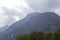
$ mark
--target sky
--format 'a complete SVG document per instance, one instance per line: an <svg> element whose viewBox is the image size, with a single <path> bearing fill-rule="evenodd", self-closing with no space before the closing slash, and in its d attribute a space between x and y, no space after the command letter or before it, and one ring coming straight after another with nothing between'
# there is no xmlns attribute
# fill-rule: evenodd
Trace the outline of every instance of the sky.
<svg viewBox="0 0 60 40"><path fill-rule="evenodd" d="M58 14L59 16L60 14L59 15L60 11L60 0L0 0L0 28L4 27L6 25L10 25L20 20L21 20L25 17L27 17L25 16L32 12L42 12L40 13L45 12L54 12Z"/></svg>

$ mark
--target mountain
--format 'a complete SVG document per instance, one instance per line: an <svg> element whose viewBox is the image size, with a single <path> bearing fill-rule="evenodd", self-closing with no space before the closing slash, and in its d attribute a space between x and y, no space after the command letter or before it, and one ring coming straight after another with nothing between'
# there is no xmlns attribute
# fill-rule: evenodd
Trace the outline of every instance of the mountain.
<svg viewBox="0 0 60 40"><path fill-rule="evenodd" d="M0 32L1 32L5 31L8 27L8 25L5 25L7 26L2 26L4 27L0 28Z"/></svg>
<svg viewBox="0 0 60 40"><path fill-rule="evenodd" d="M15 40L15 37L20 34L28 34L34 31L41 31L46 32L46 33L51 31L51 32L59 28L60 28L59 25L60 27L60 22L59 24L60 20L60 15L59 17L56 13L52 12L39 13L35 12L36 13L31 13L29 14L23 19L13 24L8 28L4 31L0 33L0 39L5 40Z"/></svg>

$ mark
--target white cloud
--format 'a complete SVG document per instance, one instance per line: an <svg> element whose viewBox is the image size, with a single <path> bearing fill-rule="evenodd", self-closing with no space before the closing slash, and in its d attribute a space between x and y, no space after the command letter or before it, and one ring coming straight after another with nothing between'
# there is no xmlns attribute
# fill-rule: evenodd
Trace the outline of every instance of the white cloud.
<svg viewBox="0 0 60 40"><path fill-rule="evenodd" d="M20 16L15 16L17 15L13 16L13 17L16 21L20 20Z"/></svg>
<svg viewBox="0 0 60 40"><path fill-rule="evenodd" d="M0 0L0 25L1 27L5 25L5 24L9 24L8 25L13 23L13 22L17 21L21 19L22 16L22 19L24 14L25 16L25 13L29 12L27 11L32 12L32 10L29 6L25 1L26 0ZM13 17L13 18L12 19L12 17ZM7 22L6 23L6 21L7 21Z"/></svg>
<svg viewBox="0 0 60 40"><path fill-rule="evenodd" d="M0 26L2 26L6 24L10 25L8 24L13 23L12 21L14 21L14 22L20 20L21 18L25 18L23 17L28 13L36 11L38 12L42 12L53 11L59 14L60 12L59 11L60 9L58 8L57 7L55 11L55 7L58 5L56 5L57 1L55 0L27 0L27 3L26 0L0 0ZM60 1L58 4L59 6ZM7 9L4 9L5 8ZM6 23L6 21L7 21L7 22Z"/></svg>
<svg viewBox="0 0 60 40"><path fill-rule="evenodd" d="M60 8L56 8L54 12L58 14L60 17Z"/></svg>
<svg viewBox="0 0 60 40"><path fill-rule="evenodd" d="M35 10L37 12L48 12L57 11L55 9L59 7L60 9L60 0L26 0L28 4L29 4L31 8Z"/></svg>
<svg viewBox="0 0 60 40"><path fill-rule="evenodd" d="M8 17L9 16L5 15L0 14L0 28L4 26L5 25L7 24L5 24L8 18Z"/></svg>
<svg viewBox="0 0 60 40"><path fill-rule="evenodd" d="M18 0L0 0L0 6L3 6L9 8L14 8L14 7L19 5L20 3L20 1Z"/></svg>
<svg viewBox="0 0 60 40"><path fill-rule="evenodd" d="M5 7L9 9L13 9L17 11L21 12L25 12L23 10L25 9L23 8L31 9L27 3L26 4L25 0L0 0L0 8Z"/></svg>

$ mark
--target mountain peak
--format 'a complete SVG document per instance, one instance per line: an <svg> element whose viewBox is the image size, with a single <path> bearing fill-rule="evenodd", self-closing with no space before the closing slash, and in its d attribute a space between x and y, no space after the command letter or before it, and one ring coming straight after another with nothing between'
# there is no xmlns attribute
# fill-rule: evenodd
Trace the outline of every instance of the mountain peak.
<svg viewBox="0 0 60 40"><path fill-rule="evenodd" d="M13 33L14 34L14 39L16 37L16 35L19 35L20 34L28 33L28 34L34 31L43 31L43 32L46 32L46 33L50 31L53 31L55 30L58 29L58 26L60 27L59 25L57 26L53 24L52 25L48 25L48 23L60 22L60 16L57 15L56 13L53 12L38 13L39 12L31 13L27 15L25 18L13 24L6 30L4 32L0 33L5 38L4 40L6 40L6 39L9 40L9 38L11 38L10 34L12 34ZM51 29L49 30L49 29ZM9 38L8 37L9 36ZM6 38L5 37L6 37ZM7 38L8 38L8 39ZM11 40L11 39L10 40ZM13 39L12 40L13 40Z"/></svg>
<svg viewBox="0 0 60 40"><path fill-rule="evenodd" d="M59 16L54 12L44 12L46 16L47 15L56 15Z"/></svg>
<svg viewBox="0 0 60 40"><path fill-rule="evenodd" d="M27 15L28 16L26 17L31 16L43 15L50 16L48 15L53 16L58 16L56 13L52 12L43 12L45 13L34 12L35 13L31 13Z"/></svg>

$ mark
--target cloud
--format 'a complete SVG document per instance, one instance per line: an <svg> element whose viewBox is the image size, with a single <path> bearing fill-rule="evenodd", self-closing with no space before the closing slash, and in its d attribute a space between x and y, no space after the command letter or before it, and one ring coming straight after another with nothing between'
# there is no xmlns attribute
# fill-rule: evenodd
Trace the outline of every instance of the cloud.
<svg viewBox="0 0 60 40"><path fill-rule="evenodd" d="M56 10L54 9L58 9L58 6L60 9L60 0L26 0L27 4L33 9L37 12L53 12L51 11L55 12Z"/></svg>
<svg viewBox="0 0 60 40"><path fill-rule="evenodd" d="M19 12L13 9L9 9L4 7L3 10L5 11L4 14L5 15L9 16L8 17L7 21L6 22L7 25L10 25L17 21L18 20L14 18L15 14L17 16L22 16L20 17L24 16Z"/></svg>
<svg viewBox="0 0 60 40"><path fill-rule="evenodd" d="M13 16L13 17L16 21L20 20L20 16L15 16L17 15Z"/></svg>
<svg viewBox="0 0 60 40"><path fill-rule="evenodd" d="M5 25L5 24L9 25L12 24L17 21L20 20L20 19L25 17L28 13L35 12L51 12L52 11L57 13L58 15L60 12L59 13L60 9L60 0L0 0L0 20L1 18L0 22L1 26Z"/></svg>
<svg viewBox="0 0 60 40"><path fill-rule="evenodd" d="M54 12L58 14L60 17L60 8L56 8Z"/></svg>
<svg viewBox="0 0 60 40"><path fill-rule="evenodd" d="M1 25L7 24L7 25L13 24L14 22L18 21L19 19L24 18L24 17L27 13L29 13L29 12L33 12L33 11L24 0L0 0L0 14L2 14L0 17L1 20L0 20L1 22L0 23ZM4 15L6 15L8 17L8 19L5 19L4 17L6 17ZM4 17L1 17L1 16L4 16ZM3 18L3 19L2 18Z"/></svg>
<svg viewBox="0 0 60 40"><path fill-rule="evenodd" d="M23 10L23 12L20 12L14 9L10 9L3 7L4 13L3 14L8 16L8 18L6 22L4 22L8 25L10 25L16 22L17 21L21 20L23 18L28 14Z"/></svg>
<svg viewBox="0 0 60 40"><path fill-rule="evenodd" d="M5 25L7 24L5 24L8 18L8 16L6 15L0 14L0 28Z"/></svg>

